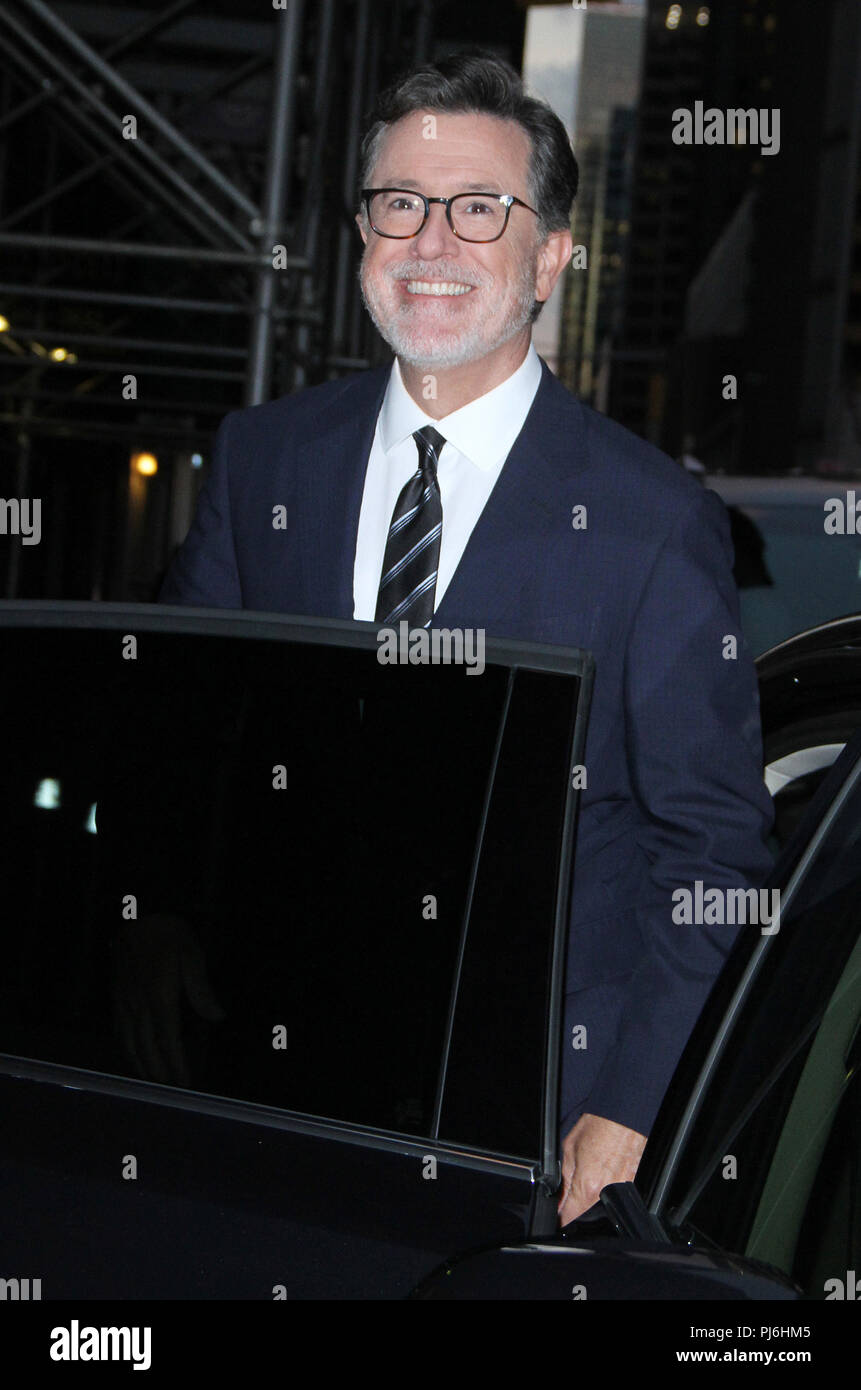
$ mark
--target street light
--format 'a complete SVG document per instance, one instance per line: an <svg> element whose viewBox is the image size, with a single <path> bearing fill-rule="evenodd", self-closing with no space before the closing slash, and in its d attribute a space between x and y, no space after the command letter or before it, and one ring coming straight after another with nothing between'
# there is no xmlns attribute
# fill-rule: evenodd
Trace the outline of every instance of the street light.
<svg viewBox="0 0 861 1390"><path fill-rule="evenodd" d="M158 470L158 463L156 457L152 454L148 452L140 452L132 454L131 463L133 471L143 477L150 477L155 475Z"/></svg>

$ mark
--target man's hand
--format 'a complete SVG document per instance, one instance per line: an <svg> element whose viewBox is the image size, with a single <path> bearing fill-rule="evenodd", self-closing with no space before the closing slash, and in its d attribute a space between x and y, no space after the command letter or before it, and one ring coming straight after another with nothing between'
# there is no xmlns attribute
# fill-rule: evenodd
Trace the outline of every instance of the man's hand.
<svg viewBox="0 0 861 1390"><path fill-rule="evenodd" d="M646 1136L613 1121L587 1113L580 1116L563 1141L562 1189L557 1209L561 1226L565 1226L588 1210L598 1200L601 1190L608 1184L633 1180L647 1140Z"/></svg>

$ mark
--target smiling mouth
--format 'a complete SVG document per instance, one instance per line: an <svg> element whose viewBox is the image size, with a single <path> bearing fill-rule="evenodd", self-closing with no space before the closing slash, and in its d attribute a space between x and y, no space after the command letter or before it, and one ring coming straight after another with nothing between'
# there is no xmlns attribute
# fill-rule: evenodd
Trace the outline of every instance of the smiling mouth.
<svg viewBox="0 0 861 1390"><path fill-rule="evenodd" d="M405 282L408 293L415 295L452 296L461 296L470 292L473 286L458 282L428 281L412 280Z"/></svg>

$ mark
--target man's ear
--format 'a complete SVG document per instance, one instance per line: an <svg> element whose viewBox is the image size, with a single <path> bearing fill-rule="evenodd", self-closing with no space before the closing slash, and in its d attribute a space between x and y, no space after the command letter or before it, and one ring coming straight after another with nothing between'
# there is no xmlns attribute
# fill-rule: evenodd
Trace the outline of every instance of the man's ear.
<svg viewBox="0 0 861 1390"><path fill-rule="evenodd" d="M543 303L549 298L555 284L566 265L570 262L573 252L573 242L570 229L551 232L539 248L537 262L535 298Z"/></svg>
<svg viewBox="0 0 861 1390"><path fill-rule="evenodd" d="M365 225L365 215L362 210L355 215L355 219L364 244L367 245L368 241L368 232Z"/></svg>

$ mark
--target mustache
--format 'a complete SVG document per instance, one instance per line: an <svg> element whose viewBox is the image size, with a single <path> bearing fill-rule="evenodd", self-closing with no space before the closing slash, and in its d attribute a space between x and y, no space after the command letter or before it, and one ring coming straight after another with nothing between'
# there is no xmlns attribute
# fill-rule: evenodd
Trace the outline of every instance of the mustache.
<svg viewBox="0 0 861 1390"><path fill-rule="evenodd" d="M489 273L462 266L456 263L448 265L441 261L427 262L412 260L386 266L386 272L389 277L397 281L420 280L430 282L437 281L466 284L475 287L487 287L493 283L493 277Z"/></svg>

